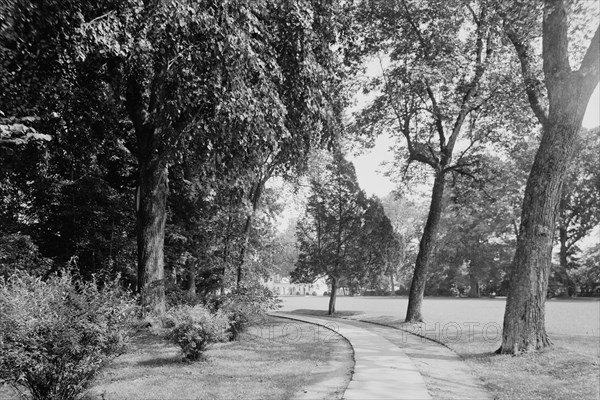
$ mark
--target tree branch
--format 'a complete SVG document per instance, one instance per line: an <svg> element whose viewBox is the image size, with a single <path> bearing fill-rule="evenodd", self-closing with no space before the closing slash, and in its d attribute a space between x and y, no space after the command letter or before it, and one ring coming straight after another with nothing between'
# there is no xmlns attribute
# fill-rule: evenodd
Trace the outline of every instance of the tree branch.
<svg viewBox="0 0 600 400"><path fill-rule="evenodd" d="M509 26L505 24L505 31L508 37L516 51L521 65L521 69L527 96L532 109L535 115L543 127L547 124L548 116L548 110L542 99L543 97L541 89L544 85L537 77L533 70L532 61L532 56L533 52L529 43L525 43L523 39Z"/></svg>
<svg viewBox="0 0 600 400"><path fill-rule="evenodd" d="M566 6L564 0L545 0L543 23L543 41L542 45L543 61L543 67L546 80L552 80L560 74L567 72L571 72L568 56L568 22Z"/></svg>
<svg viewBox="0 0 600 400"><path fill-rule="evenodd" d="M429 49L426 42L421 34L421 33L415 22L413 20L410 14L410 10L409 10L405 0L402 0L402 3L406 12L405 17L407 21L411 26L417 37L422 47L423 51L423 53L427 56L429 56Z"/></svg>
<svg viewBox="0 0 600 400"><path fill-rule="evenodd" d="M595 86L600 79L600 68L598 61L600 57L600 24L597 28L579 68L577 72L583 76L584 81L584 86Z"/></svg>
<svg viewBox="0 0 600 400"><path fill-rule="evenodd" d="M440 143L440 151L443 152L446 144L446 140L443 126L442 121L442 115L437 102L434 94L428 82L426 82L426 90L430 99L432 103L433 115L435 116L435 120L436 130L437 130Z"/></svg>
<svg viewBox="0 0 600 400"><path fill-rule="evenodd" d="M437 169L436 163L420 152L415 148L410 135L410 112L407 111L404 116L401 114L399 107L394 100L390 89L389 82L382 63L381 57L378 55L383 78L385 91L389 98L390 107L391 107L397 119L402 133L406 140L409 153L409 159L412 160L422 162L430 166L435 169Z"/></svg>

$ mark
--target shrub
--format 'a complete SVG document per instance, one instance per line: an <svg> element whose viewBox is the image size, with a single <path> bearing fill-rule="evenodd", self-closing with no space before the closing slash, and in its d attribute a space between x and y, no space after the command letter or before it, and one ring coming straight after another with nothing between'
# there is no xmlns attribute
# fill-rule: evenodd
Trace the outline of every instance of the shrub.
<svg viewBox="0 0 600 400"><path fill-rule="evenodd" d="M53 275L46 282L25 273L0 280L0 380L12 386L25 398L66 400L76 398L84 392L98 371L111 359L123 351L125 335L128 331L128 322L135 311L134 301L120 287L117 281L107 283L100 290L95 282L76 282L70 274L65 273L61 276Z"/></svg>
<svg viewBox="0 0 600 400"><path fill-rule="evenodd" d="M229 326L229 320L228 316L220 311L213 312L202 306L198 305L194 307L184 306L174 308L169 311L168 315L174 326L168 336L177 344L181 347L185 359L190 360L199 360L210 344L227 340L229 336L228 330Z"/></svg>
<svg viewBox="0 0 600 400"><path fill-rule="evenodd" d="M251 285L241 286L220 298L217 307L229 315L230 321L230 326L229 330L231 340L237 340L241 334L246 331L248 327L261 321L269 310L273 310L280 307L280 300L268 289L259 284L249 284Z"/></svg>

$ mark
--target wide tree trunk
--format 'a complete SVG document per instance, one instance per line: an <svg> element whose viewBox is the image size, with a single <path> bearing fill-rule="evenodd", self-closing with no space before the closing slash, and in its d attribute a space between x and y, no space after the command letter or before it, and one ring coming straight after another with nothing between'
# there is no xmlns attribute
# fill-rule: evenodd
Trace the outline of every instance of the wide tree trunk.
<svg viewBox="0 0 600 400"><path fill-rule="evenodd" d="M137 200L137 233L138 255L138 290L141 296L140 301L143 313L155 312L160 313L165 311L164 264L164 245L166 214L166 206L168 191L168 170L165 161L157 157L147 160L141 159L140 164L138 193Z"/></svg>
<svg viewBox="0 0 600 400"><path fill-rule="evenodd" d="M565 0L545 0L543 20L543 33L542 50L544 74L548 97L548 111L544 108L538 88L541 83L534 75L531 59L534 55L526 40L507 24L507 34L514 45L520 60L527 94L533 111L543 126L542 138L526 186L516 250L511 271L504 321L502 344L498 352L512 354L546 347L551 344L545 329L545 302L552 256L552 247L556 220L563 181L573 152L574 139L580 129L587 105L600 77L598 61L600 54L600 25L592 39L578 70L572 70L569 62L568 21L569 6Z"/></svg>
<svg viewBox="0 0 600 400"><path fill-rule="evenodd" d="M338 287L337 284L337 278L333 277L330 278L331 282L331 292L329 302L328 310L328 314L331 315L336 312L335 311L335 306L337 294Z"/></svg>
<svg viewBox="0 0 600 400"><path fill-rule="evenodd" d="M406 322L422 322L423 320L421 309L429 265L433 254L435 239L439 229L439 223L443 208L443 198L445 183L445 176L443 171L437 171L433 187L430 207L427 220L420 243L410 290L406 318Z"/></svg>
<svg viewBox="0 0 600 400"><path fill-rule="evenodd" d="M545 329L545 300L547 295L548 281L552 257L552 249L555 227L563 180L572 155L574 140L580 129L587 101L582 101L582 88L574 82L563 82L562 93L554 93L555 98L551 99L549 119L544 129L541 143L535 158L526 186L517 245L511 273L505 313L501 353L516 354L520 352L541 349L551 344Z"/></svg>

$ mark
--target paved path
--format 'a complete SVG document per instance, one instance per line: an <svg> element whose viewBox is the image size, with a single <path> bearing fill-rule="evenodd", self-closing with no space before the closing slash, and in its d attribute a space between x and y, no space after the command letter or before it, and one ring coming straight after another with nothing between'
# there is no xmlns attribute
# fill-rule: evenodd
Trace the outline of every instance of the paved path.
<svg viewBox="0 0 600 400"><path fill-rule="evenodd" d="M441 345L396 329L351 320L282 313L273 313L274 316L286 317L328 327L334 330L348 340L353 348L355 362L354 373L344 396L344 400L391 399L397 400L444 399L471 399L484 400L493 398L484 388L482 384L471 372L470 368L452 351Z"/></svg>

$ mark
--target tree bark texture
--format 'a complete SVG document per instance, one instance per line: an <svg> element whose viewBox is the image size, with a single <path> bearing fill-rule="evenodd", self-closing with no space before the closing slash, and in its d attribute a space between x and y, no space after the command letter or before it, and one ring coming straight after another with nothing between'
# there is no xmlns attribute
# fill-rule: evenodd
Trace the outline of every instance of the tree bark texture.
<svg viewBox="0 0 600 400"><path fill-rule="evenodd" d="M579 132L589 99L598 82L599 74L598 58L600 54L600 27L596 32L578 71L571 71L568 56L568 29L567 6L564 0L546 0L543 23L543 65L549 105L547 116L538 106L536 114L543 127L542 139L527 181L515 254L511 271L504 321L502 344L499 353L512 354L545 348L551 344L545 329L545 306L552 255L553 238L563 182L572 155L575 137ZM519 42L511 38L518 52L525 72L528 60L519 51ZM535 112L538 102L529 100Z"/></svg>
<svg viewBox="0 0 600 400"><path fill-rule="evenodd" d="M237 273L236 284L239 288L243 278L245 259L247 248L249 244L250 232L253 220L257 210L263 193L266 180L260 180L255 184L251 193L251 198L252 208L251 213L247 215L243 230L243 241L241 245L239 258L237 268Z"/></svg>
<svg viewBox="0 0 600 400"><path fill-rule="evenodd" d="M503 339L501 353L516 354L520 352L541 349L551 344L545 329L545 301L547 293L555 225L564 177L572 155L574 140L580 129L584 113L591 91L573 79L565 79L562 83L562 91L554 94L554 99L551 98L549 117L544 129L541 143L535 158L526 186L517 245L512 268L504 320Z"/></svg>
<svg viewBox="0 0 600 400"><path fill-rule="evenodd" d="M410 290L406 318L406 322L422 322L423 319L421 311L427 276L427 273L434 249L435 239L439 229L439 224L443 207L443 197L445 185L445 175L443 171L437 171L433 187L430 207L426 223L420 243Z"/></svg>
<svg viewBox="0 0 600 400"><path fill-rule="evenodd" d="M144 313L153 312L162 313L165 309L164 266L164 245L166 214L166 206L168 191L168 171L165 161L158 158L140 159L139 184L137 204L138 281L138 290L141 296L141 305Z"/></svg>
<svg viewBox="0 0 600 400"><path fill-rule="evenodd" d="M333 277L330 278L331 282L331 291L328 308L328 314L331 315L335 313L335 306L337 294L337 278Z"/></svg>

